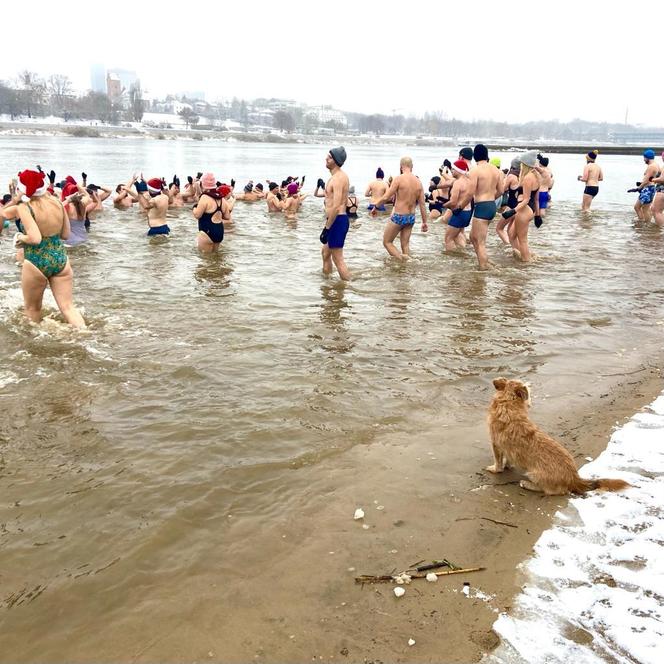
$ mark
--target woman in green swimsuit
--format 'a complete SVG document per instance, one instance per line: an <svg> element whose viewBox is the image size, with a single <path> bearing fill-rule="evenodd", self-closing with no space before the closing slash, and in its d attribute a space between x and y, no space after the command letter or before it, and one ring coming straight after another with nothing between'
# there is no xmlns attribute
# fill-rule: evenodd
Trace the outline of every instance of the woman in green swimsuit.
<svg viewBox="0 0 664 664"><path fill-rule="evenodd" d="M85 328L85 321L72 302L73 280L73 272L64 247L61 241L69 236L70 230L69 219L61 203L47 192L44 186L43 174L33 171L23 171L19 176L18 193L15 199L21 231L16 235L16 243L24 247L24 259L21 278L25 314L33 322L40 322L43 294L47 285L51 288L55 300L66 321L77 328Z"/></svg>

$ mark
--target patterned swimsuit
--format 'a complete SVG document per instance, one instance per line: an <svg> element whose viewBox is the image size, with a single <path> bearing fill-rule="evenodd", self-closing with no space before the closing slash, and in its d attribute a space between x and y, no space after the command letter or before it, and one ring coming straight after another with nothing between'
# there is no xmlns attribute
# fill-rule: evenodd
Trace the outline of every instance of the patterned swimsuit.
<svg viewBox="0 0 664 664"><path fill-rule="evenodd" d="M44 236L38 245L24 244L24 258L40 270L47 279L59 273L66 267L67 261L67 255L59 234L45 237ZM34 213L31 207L28 205L29 209L34 219ZM20 231L26 233L21 224Z"/></svg>

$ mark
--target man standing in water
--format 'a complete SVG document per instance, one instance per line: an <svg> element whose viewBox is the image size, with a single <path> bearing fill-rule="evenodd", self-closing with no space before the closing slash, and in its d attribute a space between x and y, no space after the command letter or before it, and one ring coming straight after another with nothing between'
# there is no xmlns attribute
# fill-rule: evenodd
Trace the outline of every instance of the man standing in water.
<svg viewBox="0 0 664 664"><path fill-rule="evenodd" d="M146 187L149 199L145 197L141 191L138 195L138 200L141 207L147 214L149 228L147 236L160 235L167 235L171 232L166 220L169 203L169 197L163 191L163 183L160 178L153 178L147 181ZM138 190L140 183L137 183ZM142 186L140 188L145 191Z"/></svg>
<svg viewBox="0 0 664 664"><path fill-rule="evenodd" d="M343 254L343 249L349 226L349 221L346 211L346 202L348 194L349 184L348 176L341 169L347 158L345 149L342 145L331 149L326 156L326 166L330 172L331 176L325 187L325 198L324 202L326 218L326 223L320 235L320 240L323 245L322 249L323 269L324 274L331 274L334 263L341 279L345 281L350 280L350 273L346 265Z"/></svg>
<svg viewBox="0 0 664 664"><path fill-rule="evenodd" d="M539 205L540 209L540 216L544 219L550 199L549 189L553 186L553 175L551 170L549 167L549 158L538 154L537 157L539 165L537 170L540 175Z"/></svg>
<svg viewBox="0 0 664 664"><path fill-rule="evenodd" d="M485 270L489 268L489 263L486 248L486 241L489 224L494 218L496 214L496 199L502 195L501 176L499 169L489 163L488 149L483 144L477 144L472 152L477 166L469 172L469 185L464 199L458 205L462 210L473 198L475 202L470 235L470 240L477 256L480 270Z"/></svg>
<svg viewBox="0 0 664 664"><path fill-rule="evenodd" d="M582 176L578 176L578 180L586 184L583 194L582 201L582 211L589 211L594 197L598 194L599 188L599 182L603 181L603 173L601 167L595 163L598 154L598 150L592 150L586 154L586 165Z"/></svg>
<svg viewBox="0 0 664 664"><path fill-rule="evenodd" d="M403 157L400 162L400 175L395 178L387 191L376 202L371 214L375 216L383 203L395 197L394 210L384 230L383 244L390 255L400 260L406 260L409 255L409 241L415 221L415 209L419 205L421 216L423 233L428 231L424 191L420 180L412 174L413 163L410 157ZM393 241L400 235L401 253L395 246Z"/></svg>
<svg viewBox="0 0 664 664"><path fill-rule="evenodd" d="M657 189L651 180L658 175L659 169L655 161L655 152L651 149L646 149L643 154L644 161L646 165L642 181L637 184L637 188L629 190L629 192L638 192L639 196L637 201L634 206L636 212L639 220L649 222L652 216L651 211L651 206Z"/></svg>
<svg viewBox="0 0 664 664"><path fill-rule="evenodd" d="M376 172L376 179L369 183L364 196L371 197L371 201L367 209L372 212L375 207L378 211L385 212L386 210L384 202L379 207L376 203L377 200L383 197L389 186L384 181L384 173L381 167L379 167Z"/></svg>

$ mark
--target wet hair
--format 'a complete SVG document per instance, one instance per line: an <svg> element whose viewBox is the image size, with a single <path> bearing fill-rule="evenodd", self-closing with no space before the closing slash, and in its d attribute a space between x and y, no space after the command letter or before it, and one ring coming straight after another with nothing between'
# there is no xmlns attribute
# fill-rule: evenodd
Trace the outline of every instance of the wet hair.
<svg viewBox="0 0 664 664"><path fill-rule="evenodd" d="M270 182L269 185L269 190L272 191L278 188L278 184L275 182Z"/></svg>
<svg viewBox="0 0 664 664"><path fill-rule="evenodd" d="M82 203L82 196L79 194L74 194L70 199L70 204L74 207L76 211L76 215L78 220L83 220L85 217L85 207Z"/></svg>
<svg viewBox="0 0 664 664"><path fill-rule="evenodd" d="M255 188L262 192L264 188L262 183L259 183L255 185Z"/></svg>
<svg viewBox="0 0 664 664"><path fill-rule="evenodd" d="M5 194L2 198L2 204L3 206L7 204L10 200L11 202L12 196L9 194Z"/></svg>
<svg viewBox="0 0 664 664"><path fill-rule="evenodd" d="M115 189L115 192L119 194L121 189L124 185L122 184L118 184Z"/></svg>
<svg viewBox="0 0 664 664"><path fill-rule="evenodd" d="M281 188L286 188L286 186L291 182L288 180L283 180L281 184Z"/></svg>

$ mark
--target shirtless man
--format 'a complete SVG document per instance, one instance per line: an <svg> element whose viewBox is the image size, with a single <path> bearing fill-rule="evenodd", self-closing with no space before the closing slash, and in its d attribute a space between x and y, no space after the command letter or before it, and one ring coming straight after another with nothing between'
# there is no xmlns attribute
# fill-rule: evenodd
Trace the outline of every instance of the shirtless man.
<svg viewBox="0 0 664 664"><path fill-rule="evenodd" d="M350 273L344 260L343 251L345 240L349 227L349 220L345 209L349 186L348 176L341 168L346 160L346 152L343 146L331 148L326 157L326 166L330 172L331 176L325 187L325 204L326 223L320 235L320 240L323 245L322 249L323 269L324 274L331 274L334 263L341 279L345 281L350 280Z"/></svg>
<svg viewBox="0 0 664 664"><path fill-rule="evenodd" d="M116 194L113 199L113 204L116 209L128 209L133 205L135 201L131 194L128 191L135 181L133 177L124 185L118 184L115 190Z"/></svg>
<svg viewBox="0 0 664 664"><path fill-rule="evenodd" d="M422 220L421 231L427 233L427 213L425 203L425 195L421 181L412 172L413 164L410 157L403 157L400 161L400 175L395 177L390 187L376 202L371 214L375 217L383 202L395 198L394 210L385 228L383 238L383 245L390 255L400 260L406 260L409 256L409 242L415 222L415 215L416 207L419 206ZM394 241L398 235L400 238L401 252L395 247Z"/></svg>
<svg viewBox="0 0 664 664"><path fill-rule="evenodd" d="M546 209L548 206L550 200L550 196L549 192L553 184L553 175L551 170L549 167L549 160L548 158L538 154L537 156L539 167L536 169L540 175L540 180L539 201L540 215L543 219L546 214Z"/></svg>
<svg viewBox="0 0 664 664"><path fill-rule="evenodd" d="M659 173L659 169L655 161L655 152L651 149L646 149L643 154L643 158L646 165L642 181L637 186L637 188L628 190L630 192L638 192L639 196L637 201L634 206L637 216L639 220L648 222L652 219L651 206L656 192L656 188L652 181Z"/></svg>
<svg viewBox="0 0 664 664"><path fill-rule="evenodd" d="M586 154L586 165L582 176L578 176L578 180L586 184L583 194L581 211L586 211L590 210L593 199L597 194L599 190L599 182L603 181L603 173L601 167L595 163L598 153L597 149Z"/></svg>
<svg viewBox="0 0 664 664"><path fill-rule="evenodd" d="M385 193L388 189L388 185L384 181L384 171L379 167L376 172L376 178L369 183L365 192L365 196L370 197L371 201L367 209L373 212L374 208L381 212L386 212L386 208L384 203L377 207L375 202L383 197Z"/></svg>
<svg viewBox="0 0 664 664"><path fill-rule="evenodd" d="M255 191L253 181L249 181L249 182L244 188L243 192L236 196L236 200L241 200L245 202L255 202L263 197L262 186L261 187L261 191Z"/></svg>
<svg viewBox="0 0 664 664"><path fill-rule="evenodd" d="M450 193L450 199L444 205L451 214L446 231L444 241L445 251L449 252L465 248L466 242L464 229L470 225L472 214L471 202L472 196L467 195L470 182L467 176L468 166L466 160L460 159L453 164L451 169L454 180ZM460 207L460 202L468 200L464 208Z"/></svg>
<svg viewBox="0 0 664 664"><path fill-rule="evenodd" d="M153 178L147 181L147 193L149 197L147 199L143 192L139 192L138 199L139 204L146 213L149 227L147 234L148 236L159 235L169 235L170 229L166 221L166 217L168 209L169 199L168 195L163 191L163 181L159 178Z"/></svg>
<svg viewBox="0 0 664 664"><path fill-rule="evenodd" d="M279 185L275 182L269 182L269 190L266 199L268 210L268 212L278 212L283 211L285 202L281 200L281 195L279 191Z"/></svg>
<svg viewBox="0 0 664 664"><path fill-rule="evenodd" d="M470 240L477 255L480 271L490 268L486 249L486 240L489 225L493 220L496 214L496 199L502 195L501 176L499 169L489 163L488 149L483 144L477 144L472 152L477 166L469 172L469 186L464 198L459 202L459 207L464 208L473 198L475 203L470 234Z"/></svg>

